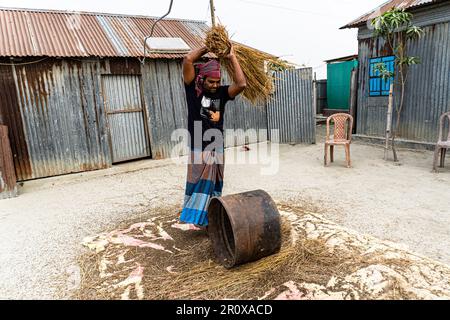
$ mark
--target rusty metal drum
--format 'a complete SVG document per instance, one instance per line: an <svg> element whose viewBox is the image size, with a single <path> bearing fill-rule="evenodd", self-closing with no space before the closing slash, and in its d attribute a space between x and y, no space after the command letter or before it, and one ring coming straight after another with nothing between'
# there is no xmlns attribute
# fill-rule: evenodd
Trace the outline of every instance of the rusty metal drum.
<svg viewBox="0 0 450 320"><path fill-rule="evenodd" d="M208 218L209 222L208 231L217 259L224 267L229 268L245 263L258 260L262 258L278 252L281 247L281 230L280 215L276 206L269 194L262 190L253 191L221 197L215 197L211 199L208 209Z"/></svg>

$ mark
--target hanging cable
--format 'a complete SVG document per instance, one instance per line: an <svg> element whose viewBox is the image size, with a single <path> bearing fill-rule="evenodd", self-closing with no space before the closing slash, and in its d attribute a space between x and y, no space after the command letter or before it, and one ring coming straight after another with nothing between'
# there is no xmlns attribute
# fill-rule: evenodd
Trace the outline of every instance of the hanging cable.
<svg viewBox="0 0 450 320"><path fill-rule="evenodd" d="M297 9L295 8L287 7L261 2L250 0L237 0L241 2L242 2L259 6L273 8L277 9L286 10L293 13L297 13L321 16L339 18L347 18L343 16L330 15L317 12L306 11Z"/></svg>
<svg viewBox="0 0 450 320"><path fill-rule="evenodd" d="M170 5L167 13L154 22L151 29L150 35L144 38L144 44L143 42L144 50L144 56L141 62L143 64L145 63L146 53L146 43L147 39L152 37L156 24L164 18L170 13L172 8L173 0L170 0Z"/></svg>
<svg viewBox="0 0 450 320"><path fill-rule="evenodd" d="M49 58L50 57L46 57L38 60L28 62L20 63L0 63L0 65L5 66L15 66L28 65L38 63L45 60Z"/></svg>
<svg viewBox="0 0 450 320"><path fill-rule="evenodd" d="M207 10L206 10L203 21L206 21L208 16L208 14L210 11L210 2L208 2Z"/></svg>

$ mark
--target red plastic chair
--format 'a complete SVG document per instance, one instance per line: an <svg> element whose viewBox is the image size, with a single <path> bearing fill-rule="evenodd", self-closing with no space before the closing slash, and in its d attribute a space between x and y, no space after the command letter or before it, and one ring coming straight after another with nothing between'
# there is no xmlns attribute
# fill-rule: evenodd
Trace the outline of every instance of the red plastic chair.
<svg viewBox="0 0 450 320"><path fill-rule="evenodd" d="M327 166L328 156L328 146L330 149L330 158L331 162L334 162L334 145L343 145L345 148L347 168L351 168L350 150L350 146L352 137L353 119L351 115L344 113L338 113L332 115L328 117L326 122L327 128L325 145L324 166ZM334 131L333 136L330 137L330 123L333 119L334 125Z"/></svg>
<svg viewBox="0 0 450 320"><path fill-rule="evenodd" d="M450 148L450 112L445 112L447 113L442 114L440 118L439 125L439 132L438 141L436 144L434 155L433 166L433 171L437 172L437 163L439 156L439 152L441 153L440 156L440 167L444 167L445 157L447 149ZM444 138L444 132L445 120L447 119L449 124L448 127L448 136Z"/></svg>

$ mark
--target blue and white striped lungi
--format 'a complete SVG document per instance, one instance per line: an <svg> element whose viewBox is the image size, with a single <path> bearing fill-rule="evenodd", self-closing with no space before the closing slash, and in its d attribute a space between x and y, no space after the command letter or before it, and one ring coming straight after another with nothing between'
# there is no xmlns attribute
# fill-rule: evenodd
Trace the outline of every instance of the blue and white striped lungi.
<svg viewBox="0 0 450 320"><path fill-rule="evenodd" d="M196 151L192 150L189 157L185 195L183 209L180 216L180 221L193 224L200 226L207 226L208 222L207 211L210 199L215 196L221 196L223 187L224 167L224 155L223 150L217 151Z"/></svg>

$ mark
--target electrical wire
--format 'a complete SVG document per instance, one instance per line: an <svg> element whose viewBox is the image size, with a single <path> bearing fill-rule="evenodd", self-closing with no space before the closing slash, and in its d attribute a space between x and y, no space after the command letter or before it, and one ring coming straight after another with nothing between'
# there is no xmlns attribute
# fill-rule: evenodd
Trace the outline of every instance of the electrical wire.
<svg viewBox="0 0 450 320"><path fill-rule="evenodd" d="M210 2L208 1L207 9L205 13L204 18L203 20L206 21L208 17L208 13L210 12Z"/></svg>
<svg viewBox="0 0 450 320"><path fill-rule="evenodd" d="M145 63L146 53L146 43L147 39L152 37L156 24L168 15L170 14L172 8L173 2L173 0L170 0L170 5L167 13L165 14L153 23L151 30L150 35L144 38L143 46L144 48L144 56L141 62L143 64Z"/></svg>
<svg viewBox="0 0 450 320"><path fill-rule="evenodd" d="M274 8L295 12L306 14L316 15L320 16L331 17L341 18L345 18L347 17L339 16L329 15L321 13L308 11L300 10L298 9L281 6L260 2L248 0L238 0L238 1L261 6L266 7Z"/></svg>
<svg viewBox="0 0 450 320"><path fill-rule="evenodd" d="M0 65L5 66L15 66L28 65L38 63L43 61L47 59L49 59L49 57L46 57L41 59L33 61L21 63L0 63Z"/></svg>
<svg viewBox="0 0 450 320"><path fill-rule="evenodd" d="M318 69L322 68L327 65L326 63L322 63L322 64L312 67L314 69Z"/></svg>

